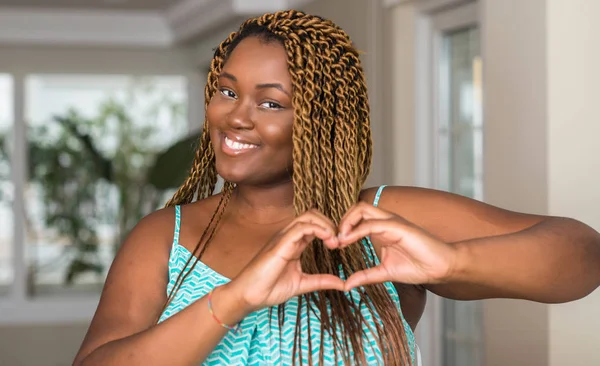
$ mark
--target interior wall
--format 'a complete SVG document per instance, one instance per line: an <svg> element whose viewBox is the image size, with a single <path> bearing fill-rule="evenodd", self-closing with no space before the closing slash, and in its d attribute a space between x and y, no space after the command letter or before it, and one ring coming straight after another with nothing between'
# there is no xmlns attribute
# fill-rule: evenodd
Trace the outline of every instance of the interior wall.
<svg viewBox="0 0 600 366"><path fill-rule="evenodd" d="M389 160L389 168L393 171L390 184L411 186L416 184L415 169L416 156L415 151L415 128L417 97L415 93L417 68L417 57L415 52L417 48L417 9L410 1L405 4L388 9L384 23L387 28L384 49L389 49L389 59L385 68L386 80L390 80L386 87L388 98L386 102L390 110L389 123L387 128L388 144L391 148Z"/></svg>
<svg viewBox="0 0 600 366"><path fill-rule="evenodd" d="M596 142L600 132L597 113L600 53L597 38L600 28L594 17L600 12L600 3L594 0L581 0L566 2L559 0L480 0L484 69L484 93L485 147L484 198L487 202L509 209L527 212L569 216L582 220L598 230L600 226L597 208L600 203L600 145ZM564 305L547 305L515 300L490 300L484 302L485 350L485 366L516 365L552 366L597 364L600 359L599 316L600 290L585 299ZM415 60L415 19L419 14L414 10L422 1L400 1L390 12L393 16L393 90L394 129L411 138L415 120L414 106L416 102L414 76L422 60ZM412 171L401 160L393 165L398 178L410 181Z"/></svg>
<svg viewBox="0 0 600 366"><path fill-rule="evenodd" d="M512 210L547 214L547 102L546 13L546 0L522 0L483 0L480 4L482 23L484 98L484 201ZM514 300L489 300L484 302L485 366L525 365L532 366L547 366L549 362L548 335L548 309L546 305Z"/></svg>
<svg viewBox="0 0 600 366"><path fill-rule="evenodd" d="M484 193L486 202L510 209L528 212L547 213L547 204L546 121L547 117L545 32L546 24L544 0L521 1L517 0L482 0L479 7L482 23L482 44L484 64L484 142ZM420 20L420 5L426 1L400 1L391 10L393 39L389 45L393 50L393 64L391 69L393 84L393 134L395 141L394 184L417 184L415 142L416 123L421 120L415 108L427 95L416 94L429 88L415 77L428 60L419 58L419 49L430 45L418 43L428 40L419 35L425 23ZM515 365L548 366L548 310L545 305L513 300L491 300L484 303L485 366ZM438 362L434 358L439 349L434 339L426 339L421 345L430 362ZM432 318L423 320L423 327ZM436 316L430 311L429 317Z"/></svg>
<svg viewBox="0 0 600 366"><path fill-rule="evenodd" d="M19 72L28 73L32 72L61 73L121 73L126 72L142 74L147 73L161 73L165 74L178 73L187 73L195 70L192 56L193 50L188 48L158 49L138 49L98 47L92 48L60 46L32 46L4 45L0 44L0 72Z"/></svg>
<svg viewBox="0 0 600 366"><path fill-rule="evenodd" d="M46 326L14 326L6 327L0 326L0 366L71 366L76 353L87 330L87 324L77 324L69 324Z"/></svg>
<svg viewBox="0 0 600 366"><path fill-rule="evenodd" d="M598 39L600 28L597 17L600 12L600 3L596 0L547 0L548 44L547 52L549 89L547 94L549 113L548 127L549 137L549 210L552 215L575 217L600 231L600 217L598 209L600 205L600 145L598 141L600 134L600 119L598 111L600 76L600 43ZM550 366L587 366L600 364L600 289L581 301L549 307L549 338Z"/></svg>

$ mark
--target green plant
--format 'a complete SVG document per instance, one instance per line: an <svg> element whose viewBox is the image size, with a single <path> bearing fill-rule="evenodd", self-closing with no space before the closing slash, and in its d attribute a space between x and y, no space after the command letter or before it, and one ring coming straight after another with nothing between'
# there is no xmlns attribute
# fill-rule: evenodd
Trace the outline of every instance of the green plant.
<svg viewBox="0 0 600 366"><path fill-rule="evenodd" d="M31 185L41 199L41 219L45 227L45 234L51 233L56 241L69 242L64 248L69 252L71 260L64 280L66 284L72 284L78 275L87 272L103 273L105 269L98 257L98 247L101 235L99 228L103 226L115 228L114 245L115 250L133 226L144 216L164 204L167 195L183 181L193 159L194 145L200 134L192 134L169 146L160 143L160 132L153 121L166 112L174 128L186 131L185 105L164 96L140 113L133 113L136 95L151 91L151 85L143 85L130 93L129 100L121 101L110 99L101 104L97 116L93 118L87 118L74 109L59 116L55 116L49 124L29 127L29 174Z"/></svg>

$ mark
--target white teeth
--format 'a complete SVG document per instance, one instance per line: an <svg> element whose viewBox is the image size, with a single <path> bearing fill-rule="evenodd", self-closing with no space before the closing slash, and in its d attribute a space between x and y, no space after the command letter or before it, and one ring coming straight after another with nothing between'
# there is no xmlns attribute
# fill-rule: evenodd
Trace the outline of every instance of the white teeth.
<svg viewBox="0 0 600 366"><path fill-rule="evenodd" d="M225 143L228 147L236 150L240 150L247 149L255 148L258 146L251 144L245 144L237 142L235 142L226 137L225 138Z"/></svg>

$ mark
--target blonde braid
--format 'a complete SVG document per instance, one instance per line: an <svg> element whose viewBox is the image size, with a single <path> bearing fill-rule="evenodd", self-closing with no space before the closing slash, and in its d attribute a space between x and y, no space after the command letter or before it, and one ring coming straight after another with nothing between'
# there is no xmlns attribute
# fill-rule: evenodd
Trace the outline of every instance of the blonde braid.
<svg viewBox="0 0 600 366"><path fill-rule="evenodd" d="M331 21L296 11L284 11L265 15L245 21L238 32L233 33L216 49L205 90L206 104L217 90L217 79L228 56L242 39L253 36L282 43L286 51L288 67L293 87L294 126L292 131L294 203L295 213L300 214L313 207L319 210L337 224L350 207L358 201L360 192L369 172L372 155L372 148L367 90L358 54L346 33ZM328 291L300 296L293 353L296 357L301 343L308 341L308 363L312 364L312 339L300 339L302 324L301 307L305 305L309 312L315 307L319 309L322 341L325 332L329 333L344 359L356 364L366 364L363 339L367 322L359 309L366 305L376 320L374 332L386 365L410 365L411 361L405 329L397 308L384 284L364 286L360 293L359 302L338 291ZM302 255L302 268L307 273L329 273L347 276L373 265L372 256L366 246L359 242L341 251L332 252L326 249L321 241L316 240ZM198 190L198 200L212 194L216 180L215 161L206 120L198 150L189 177L171 200L170 205L189 202ZM233 184L226 183L219 205L194 251L196 258L200 257L213 236L233 189ZM323 364L324 356L322 347L319 352L319 362ZM178 288L189 272L178 281ZM283 313L283 305L278 312Z"/></svg>

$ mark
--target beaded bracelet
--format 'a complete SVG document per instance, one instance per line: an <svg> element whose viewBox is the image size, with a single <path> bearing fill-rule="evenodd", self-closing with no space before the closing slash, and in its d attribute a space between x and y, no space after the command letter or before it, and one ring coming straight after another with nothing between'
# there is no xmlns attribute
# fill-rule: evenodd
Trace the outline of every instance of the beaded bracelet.
<svg viewBox="0 0 600 366"><path fill-rule="evenodd" d="M235 326L230 326L220 321L219 319L214 313L212 306L212 294L214 290L213 288L208 294L207 296L208 306L209 311L214 320L221 326L229 330L233 330L237 334L240 329L240 323Z"/></svg>

